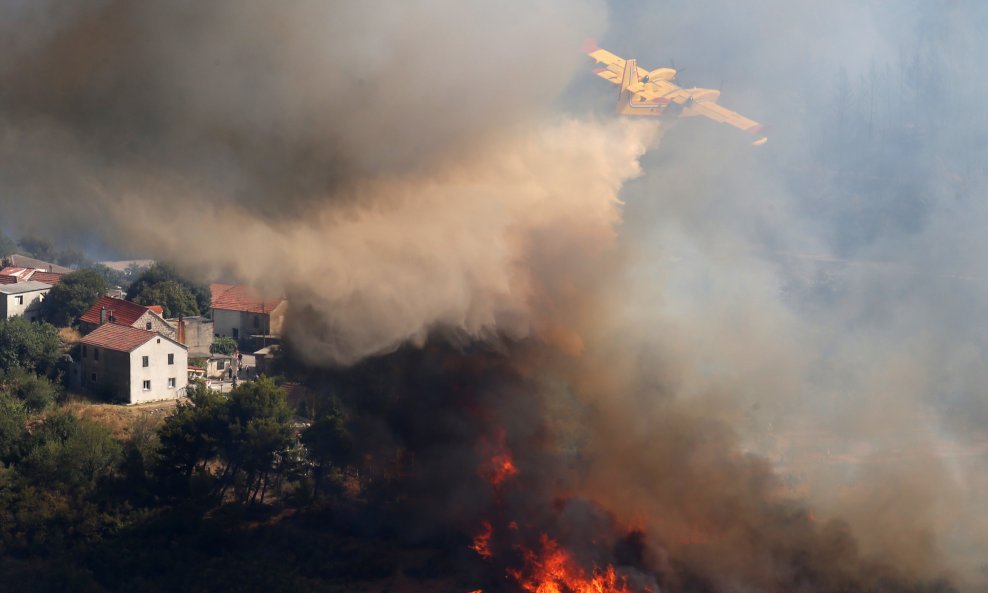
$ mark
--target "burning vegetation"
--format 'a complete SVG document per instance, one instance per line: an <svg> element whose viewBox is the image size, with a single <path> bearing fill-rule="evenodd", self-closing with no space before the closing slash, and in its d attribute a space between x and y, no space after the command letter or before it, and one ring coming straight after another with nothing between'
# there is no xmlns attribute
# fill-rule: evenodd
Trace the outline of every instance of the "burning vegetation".
<svg viewBox="0 0 988 593"><path fill-rule="evenodd" d="M812 56L868 56L846 40L878 37L860 16L896 3L829 2L681 3L664 12L641 3L564 0L463 3L440 0L404 4L216 0L211 3L35 0L1 3L0 29L11 47L0 55L3 224L44 227L67 241L170 259L197 279L225 278L288 298L284 374L308 393L305 404L290 409L274 383L241 388L232 399L202 392L125 447L107 433L59 414L8 423L0 435L0 587L38 581L40 590L132 591L378 589L505 593L941 593L954 590L948 552L985 542L985 524L960 537L966 508L966 464L856 471L866 503L822 509L787 496L769 459L752 453L751 440L778 434L755 410L776 406L777 418L832 426L866 440L876 425L895 424L916 435L914 413L931 394L982 431L984 368L983 297L921 280L948 253L963 270L981 270L984 169L984 88L976 45L988 13L959 2L924 2L897 66L826 76L833 66ZM575 76L590 77L578 51L581 39L602 29L610 11L615 31L650 52L659 29L706 63L695 71L733 73L745 112L779 122L778 140L759 153L729 145L701 126L673 128L589 113ZM917 274L846 279L785 271L806 250L891 260L911 251ZM783 52L753 36L804 43L810 51ZM712 5L728 27L683 26L679 20L706 23ZM4 418L23 418L24 404L10 400ZM976 557L963 575L985 581ZM894 30L906 20L880 18Z"/></svg>

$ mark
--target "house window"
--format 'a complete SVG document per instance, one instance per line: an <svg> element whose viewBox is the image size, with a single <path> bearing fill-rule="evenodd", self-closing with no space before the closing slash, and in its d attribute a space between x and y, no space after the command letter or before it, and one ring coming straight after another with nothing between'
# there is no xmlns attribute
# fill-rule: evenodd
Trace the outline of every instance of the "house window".
<svg viewBox="0 0 988 593"><path fill-rule="evenodd" d="M87 347L84 343L84 345L82 345L82 357L85 358L87 357Z"/></svg>
<svg viewBox="0 0 988 593"><path fill-rule="evenodd" d="M225 368L225 362L224 360L221 360L217 361L217 369L220 370L224 370Z"/></svg>
<svg viewBox="0 0 988 593"><path fill-rule="evenodd" d="M149 367L149 356L142 356L142 367Z"/></svg>
<svg viewBox="0 0 988 593"><path fill-rule="evenodd" d="M239 329L237 328L233 328L232 331L232 337L235 339L239 339Z"/></svg>
<svg viewBox="0 0 988 593"><path fill-rule="evenodd" d="M96 383L97 381L97 375L96 373L92 373L91 376L91 381L92 383Z"/></svg>
<svg viewBox="0 0 988 593"><path fill-rule="evenodd" d="M152 329L152 323L151 321L147 321L145 325L145 329L149 331Z"/></svg>
<svg viewBox="0 0 988 593"><path fill-rule="evenodd" d="M173 353L169 353L168 356L168 363L169 365L173 365L174 363L174 355Z"/></svg>
<svg viewBox="0 0 988 593"><path fill-rule="evenodd" d="M168 387L171 388L175 388L176 386L176 379L174 378L169 378L168 381Z"/></svg>
<svg viewBox="0 0 988 593"><path fill-rule="evenodd" d="M99 349L94 347L94 351L93 352L94 356L94 360L99 360Z"/></svg>
<svg viewBox="0 0 988 593"><path fill-rule="evenodd" d="M18 305L23 305L23 299L24 299L23 295L16 295L15 298L15 303Z"/></svg>
<svg viewBox="0 0 988 593"><path fill-rule="evenodd" d="M259 316L255 315L253 318L253 327L255 328L259 328Z"/></svg>
<svg viewBox="0 0 988 593"><path fill-rule="evenodd" d="M144 391L150 391L151 387L151 381L149 380L144 380L143 383L142 387Z"/></svg>

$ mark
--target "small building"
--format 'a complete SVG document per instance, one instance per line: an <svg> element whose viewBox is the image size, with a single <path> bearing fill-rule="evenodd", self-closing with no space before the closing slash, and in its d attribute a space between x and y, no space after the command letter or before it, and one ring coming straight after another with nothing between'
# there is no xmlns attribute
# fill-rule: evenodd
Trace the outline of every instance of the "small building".
<svg viewBox="0 0 988 593"><path fill-rule="evenodd" d="M24 316L31 321L39 321L41 317L40 308L43 300L51 288L51 285L35 281L26 281L7 284L0 284L0 318L6 319L20 315Z"/></svg>
<svg viewBox="0 0 988 593"><path fill-rule="evenodd" d="M157 332L111 323L106 323L85 336L80 343L79 359L82 386L96 393L130 404L169 399L176 399L184 396L188 381L188 351L186 347L169 337Z"/></svg>
<svg viewBox="0 0 988 593"><path fill-rule="evenodd" d="M202 316L191 316L189 317L182 317L166 320L172 325L176 327L176 340L188 346L190 353L209 353L214 337L213 320Z"/></svg>
<svg viewBox="0 0 988 593"><path fill-rule="evenodd" d="M53 286L58 284L64 274L59 272L51 272L28 268L8 266L0 270L0 283L22 282L32 280L42 282Z"/></svg>
<svg viewBox="0 0 988 593"><path fill-rule="evenodd" d="M189 352L190 368L194 367L202 370L199 372L204 378L219 379L228 374L228 370L234 366L234 356L225 354L201 352Z"/></svg>
<svg viewBox="0 0 988 593"><path fill-rule="evenodd" d="M262 298L246 286L225 284L212 284L210 287L212 295L212 304L213 330L216 336L233 337L245 351L254 345L251 338L255 336L277 338L281 334L287 302L283 297L269 298ZM255 346L265 345L262 343Z"/></svg>
<svg viewBox="0 0 988 593"><path fill-rule="evenodd" d="M281 346L278 344L274 344L253 352L255 363L255 371L256 375L273 375L277 374L277 370L276 366L281 352Z"/></svg>
<svg viewBox="0 0 988 593"><path fill-rule="evenodd" d="M79 328L82 333L89 333L107 323L117 324L150 331L162 333L172 339L176 339L176 328L165 320L162 316L162 310L160 306L144 306L126 300L108 296L103 296L85 312L79 317Z"/></svg>
<svg viewBox="0 0 988 593"><path fill-rule="evenodd" d="M63 266L15 253L6 256L0 257L0 267L14 267L31 269L62 274L66 274L74 271L70 268Z"/></svg>

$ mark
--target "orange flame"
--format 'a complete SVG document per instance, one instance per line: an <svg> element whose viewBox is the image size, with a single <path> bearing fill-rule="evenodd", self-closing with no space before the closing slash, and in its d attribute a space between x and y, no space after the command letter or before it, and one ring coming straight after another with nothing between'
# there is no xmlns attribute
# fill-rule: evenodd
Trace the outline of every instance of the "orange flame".
<svg viewBox="0 0 988 593"><path fill-rule="evenodd" d="M473 538L473 542L470 548L483 558L488 560L493 555L490 549L490 540L493 533L493 528L490 522L484 520L482 531Z"/></svg>
<svg viewBox="0 0 988 593"><path fill-rule="evenodd" d="M490 461L484 473L487 480L496 488L500 487L504 482L518 474L518 470L513 461L509 453L505 452L494 457Z"/></svg>
<svg viewBox="0 0 988 593"><path fill-rule="evenodd" d="M625 578L619 578L612 565L603 570L595 567L591 575L587 575L572 558L569 553L559 547L558 543L550 538L544 533L540 538L541 549L539 554L527 549L525 553L525 570L508 570L509 575L516 580L522 589L531 593L631 593Z"/></svg>
<svg viewBox="0 0 988 593"><path fill-rule="evenodd" d="M509 479L517 475L519 471L514 462L510 452L507 448L505 442L505 435L502 429L498 434L496 447L489 460L478 469L478 473L489 483L496 489Z"/></svg>

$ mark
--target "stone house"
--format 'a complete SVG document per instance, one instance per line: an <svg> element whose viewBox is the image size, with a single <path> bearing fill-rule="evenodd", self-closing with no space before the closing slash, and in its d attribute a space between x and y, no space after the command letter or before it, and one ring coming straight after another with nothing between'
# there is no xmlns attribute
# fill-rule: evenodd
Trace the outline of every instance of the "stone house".
<svg viewBox="0 0 988 593"><path fill-rule="evenodd" d="M79 317L79 327L81 332L85 334L90 332L107 323L117 324L159 333L176 340L176 328L162 317L162 310L160 306L144 306L126 300L108 296L103 296L85 312Z"/></svg>
<svg viewBox="0 0 988 593"><path fill-rule="evenodd" d="M201 316L191 316L169 319L165 320L176 328L176 340L188 346L190 353L209 353L214 338L213 323L212 319Z"/></svg>
<svg viewBox="0 0 988 593"><path fill-rule="evenodd" d="M188 349L173 339L160 333L113 323L106 323L89 333L80 341L79 352L80 379L82 386L94 392L130 404L169 399L176 399L183 396L188 383Z"/></svg>

